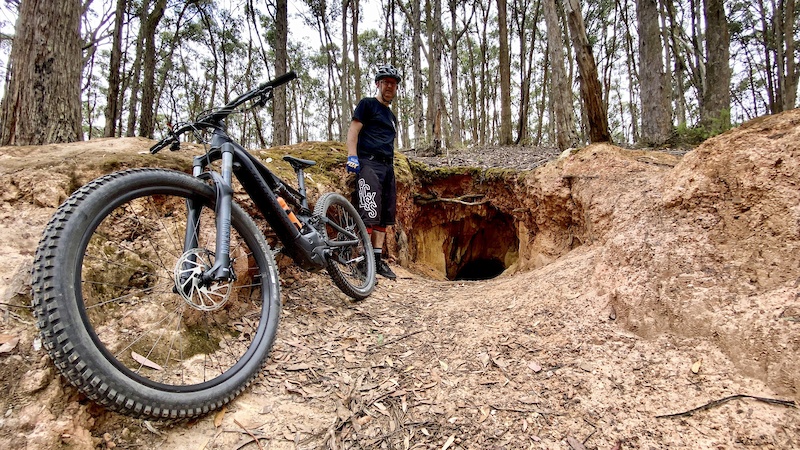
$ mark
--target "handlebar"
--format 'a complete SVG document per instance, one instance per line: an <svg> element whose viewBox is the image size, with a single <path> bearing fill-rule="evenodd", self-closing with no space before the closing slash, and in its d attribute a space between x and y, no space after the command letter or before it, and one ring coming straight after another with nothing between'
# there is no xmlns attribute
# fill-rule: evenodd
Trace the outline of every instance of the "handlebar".
<svg viewBox="0 0 800 450"><path fill-rule="evenodd" d="M186 124L171 132L157 143L150 148L150 153L155 154L170 144L170 150L178 150L180 142L179 137L186 132L194 130L204 129L218 124L240 106L248 101L258 97L266 99L270 98L273 89L297 78L297 74L293 71L288 72L262 84L248 92L241 95L220 108L205 116L205 114L198 118L196 122Z"/></svg>

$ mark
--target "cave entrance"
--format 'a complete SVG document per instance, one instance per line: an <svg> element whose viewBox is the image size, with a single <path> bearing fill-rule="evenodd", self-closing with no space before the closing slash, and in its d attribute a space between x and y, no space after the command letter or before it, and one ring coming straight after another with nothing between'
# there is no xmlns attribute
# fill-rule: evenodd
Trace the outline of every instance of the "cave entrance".
<svg viewBox="0 0 800 450"><path fill-rule="evenodd" d="M495 258L489 259L477 259L469 262L462 267L455 276L453 280L485 280L497 277L504 272L506 268L502 261Z"/></svg>
<svg viewBox="0 0 800 450"><path fill-rule="evenodd" d="M504 272L509 266L517 261L519 253L519 241L514 217L486 204L475 206L445 205L439 204L421 206L416 218L412 235L417 260L443 274L448 280L485 280L495 278Z"/></svg>

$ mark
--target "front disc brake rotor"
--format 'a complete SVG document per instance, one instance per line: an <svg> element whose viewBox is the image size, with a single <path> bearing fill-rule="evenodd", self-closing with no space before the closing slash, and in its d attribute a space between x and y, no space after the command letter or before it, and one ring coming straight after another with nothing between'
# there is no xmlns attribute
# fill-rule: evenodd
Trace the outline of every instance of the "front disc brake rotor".
<svg viewBox="0 0 800 450"><path fill-rule="evenodd" d="M177 291L191 307L201 311L214 311L219 309L225 304L229 297L232 289L232 280L203 282L203 274L213 266L215 257L214 253L206 249L193 249L184 253L177 263L174 270L174 279Z"/></svg>

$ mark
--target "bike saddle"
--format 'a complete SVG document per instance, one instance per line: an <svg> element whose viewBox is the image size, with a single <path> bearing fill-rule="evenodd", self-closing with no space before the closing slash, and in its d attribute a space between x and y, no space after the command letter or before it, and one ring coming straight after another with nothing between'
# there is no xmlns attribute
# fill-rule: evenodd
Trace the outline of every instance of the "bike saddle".
<svg viewBox="0 0 800 450"><path fill-rule="evenodd" d="M289 155L283 156L283 160L288 162L292 166L295 171L306 168L312 166L316 164L316 162L312 160L308 160L297 158Z"/></svg>

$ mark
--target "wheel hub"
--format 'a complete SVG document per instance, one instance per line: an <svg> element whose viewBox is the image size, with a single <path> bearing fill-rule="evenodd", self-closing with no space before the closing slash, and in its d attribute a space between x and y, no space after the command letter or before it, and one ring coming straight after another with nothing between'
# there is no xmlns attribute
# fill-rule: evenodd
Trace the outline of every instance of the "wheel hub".
<svg viewBox="0 0 800 450"><path fill-rule="evenodd" d="M202 311L214 311L222 308L229 298L232 287L232 280L205 282L203 276L213 265L215 254L207 249L193 249L184 253L178 260L174 270L174 280L177 291L192 308Z"/></svg>

